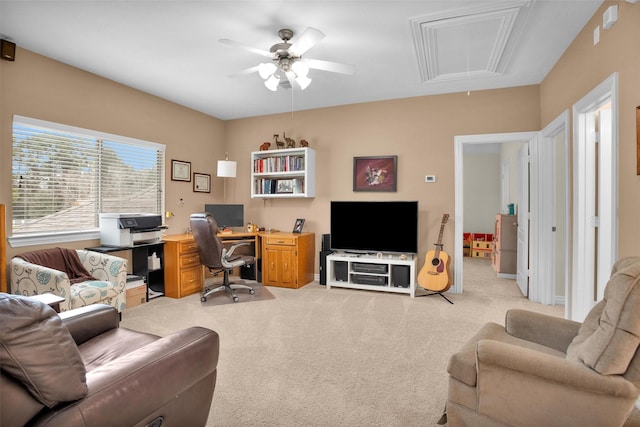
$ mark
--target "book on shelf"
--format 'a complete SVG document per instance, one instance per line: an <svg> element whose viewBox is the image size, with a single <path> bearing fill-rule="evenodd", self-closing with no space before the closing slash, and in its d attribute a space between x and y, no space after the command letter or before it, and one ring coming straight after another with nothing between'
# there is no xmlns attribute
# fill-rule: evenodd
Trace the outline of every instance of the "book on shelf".
<svg viewBox="0 0 640 427"><path fill-rule="evenodd" d="M283 172L304 171L305 165L304 156L272 156L274 157L259 158L255 159L253 167L255 173L270 173Z"/></svg>

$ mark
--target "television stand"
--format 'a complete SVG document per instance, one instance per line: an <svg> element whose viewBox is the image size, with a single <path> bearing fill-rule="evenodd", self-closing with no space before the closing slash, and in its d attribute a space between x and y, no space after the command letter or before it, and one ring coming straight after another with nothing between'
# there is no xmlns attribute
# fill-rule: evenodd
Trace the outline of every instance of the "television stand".
<svg viewBox="0 0 640 427"><path fill-rule="evenodd" d="M328 289L336 287L409 294L411 298L415 298L416 255L412 254L406 256L383 254L382 256L366 254L335 253L327 256L326 284Z"/></svg>

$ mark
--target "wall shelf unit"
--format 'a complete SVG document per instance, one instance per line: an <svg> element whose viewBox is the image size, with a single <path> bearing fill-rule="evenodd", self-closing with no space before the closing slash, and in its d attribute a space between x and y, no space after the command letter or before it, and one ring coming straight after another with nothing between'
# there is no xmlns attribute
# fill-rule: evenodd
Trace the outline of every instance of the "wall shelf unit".
<svg viewBox="0 0 640 427"><path fill-rule="evenodd" d="M251 176L251 198L310 198L315 197L315 151L307 147L259 151L251 152L252 171Z"/></svg>
<svg viewBox="0 0 640 427"><path fill-rule="evenodd" d="M327 289L334 287L341 287L365 290L401 293L409 294L411 298L415 298L416 257L411 255L403 259L397 255L383 255L379 258L377 255L336 253L327 256L327 274L326 281Z"/></svg>

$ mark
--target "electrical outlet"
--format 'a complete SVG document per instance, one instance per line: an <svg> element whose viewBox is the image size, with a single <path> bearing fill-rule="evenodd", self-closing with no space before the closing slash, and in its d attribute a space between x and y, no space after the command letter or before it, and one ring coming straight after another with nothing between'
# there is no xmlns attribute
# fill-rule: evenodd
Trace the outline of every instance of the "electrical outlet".
<svg viewBox="0 0 640 427"><path fill-rule="evenodd" d="M600 39L600 27L598 26L594 29L593 36L593 42L594 46L598 44Z"/></svg>
<svg viewBox="0 0 640 427"><path fill-rule="evenodd" d="M428 183L432 183L436 182L436 176L434 175L426 175L425 178L425 182Z"/></svg>

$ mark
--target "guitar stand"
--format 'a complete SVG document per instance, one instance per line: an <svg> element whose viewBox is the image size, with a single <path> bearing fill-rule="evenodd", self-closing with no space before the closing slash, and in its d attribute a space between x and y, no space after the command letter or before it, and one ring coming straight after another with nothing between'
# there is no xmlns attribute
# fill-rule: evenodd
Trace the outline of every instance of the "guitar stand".
<svg viewBox="0 0 640 427"><path fill-rule="evenodd" d="M448 302L453 305L454 303L450 300L441 292L433 292L431 293L419 295L416 295L416 297L429 296L435 295L439 295L443 298Z"/></svg>

